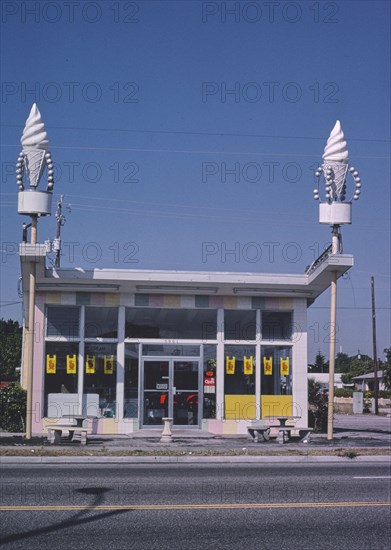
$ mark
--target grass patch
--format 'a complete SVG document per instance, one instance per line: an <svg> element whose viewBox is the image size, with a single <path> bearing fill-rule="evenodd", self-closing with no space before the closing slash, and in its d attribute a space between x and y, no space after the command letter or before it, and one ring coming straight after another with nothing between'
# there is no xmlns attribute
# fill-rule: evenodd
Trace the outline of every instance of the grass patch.
<svg viewBox="0 0 391 550"><path fill-rule="evenodd" d="M359 453L354 450L347 450L337 455L339 456L351 459L357 458L355 457L359 456Z"/></svg>
<svg viewBox="0 0 391 550"><path fill-rule="evenodd" d="M124 450L113 450L111 451L106 448L96 449L88 449L88 447L83 449L75 447L71 448L53 449L42 447L32 449L30 448L10 447L0 448L0 456L45 457L64 457L91 456L100 457L104 456L111 457L150 457L154 456L161 457L180 457L227 456L225 457L234 456L338 456L353 459L359 456L391 456L391 449L387 448L353 448L345 450L341 449L324 449L290 450L277 449L269 450L255 450L250 449L242 450L194 450L190 451L163 449L149 450L132 449Z"/></svg>

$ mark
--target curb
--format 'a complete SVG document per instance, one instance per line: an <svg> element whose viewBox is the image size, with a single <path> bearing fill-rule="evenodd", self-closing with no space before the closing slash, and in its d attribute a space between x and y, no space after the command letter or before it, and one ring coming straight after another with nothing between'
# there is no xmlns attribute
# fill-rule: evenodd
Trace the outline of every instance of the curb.
<svg viewBox="0 0 391 550"><path fill-rule="evenodd" d="M261 456L155 456L137 457L133 456L121 457L106 456L98 457L94 456L26 457L8 456L0 458L0 464L30 464L112 464L226 464L257 464L318 463L363 463L367 462L376 463L386 463L391 465L391 457L386 455L376 455L358 456L352 459L346 457L321 455L319 456L307 456L303 455L291 456L266 456Z"/></svg>

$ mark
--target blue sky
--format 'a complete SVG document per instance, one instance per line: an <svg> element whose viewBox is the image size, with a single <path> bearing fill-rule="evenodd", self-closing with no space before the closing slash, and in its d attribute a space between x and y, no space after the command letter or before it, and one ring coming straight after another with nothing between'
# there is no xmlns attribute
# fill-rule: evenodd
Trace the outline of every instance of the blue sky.
<svg viewBox="0 0 391 550"><path fill-rule="evenodd" d="M321 161L324 147L335 120L340 119L348 144L350 164L358 168L363 184L362 198L353 204L353 224L342 228L344 251L355 256L355 266L338 285L338 352L372 354L370 276L375 275L379 352L390 345L390 98L389 34L390 4L386 1L334 2L248 2L156 1L118 2L2 1L1 66L1 224L2 264L1 289L2 317L22 318L16 283L21 272L15 246L20 240L23 217L16 214L17 189L13 170L20 147L21 133L32 104L36 100L45 123L56 168L55 198L62 194L71 206L63 232L63 266L302 273L330 240L330 229L318 223L318 204L313 200L314 170ZM319 349L328 356L329 293L324 294L309 310L309 360ZM39 241L55 237L55 216L39 221Z"/></svg>

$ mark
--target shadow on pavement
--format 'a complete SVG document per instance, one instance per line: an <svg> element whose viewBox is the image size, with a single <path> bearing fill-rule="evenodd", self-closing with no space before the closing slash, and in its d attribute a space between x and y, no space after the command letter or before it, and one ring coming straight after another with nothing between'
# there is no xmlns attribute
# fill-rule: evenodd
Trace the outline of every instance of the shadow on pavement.
<svg viewBox="0 0 391 550"><path fill-rule="evenodd" d="M31 531L1 537L0 546L13 542L27 539L44 534L52 533L62 529L66 529L78 525L94 522L116 515L129 512L131 510L115 510L97 514L95 514L91 517L83 517L88 513L93 512L90 507L97 507L103 504L105 494L113 489L98 487L91 487L89 488L82 489L75 491L82 494L93 495L96 497L93 503L87 505L88 509L79 512L70 519L45 527L29 530Z"/></svg>

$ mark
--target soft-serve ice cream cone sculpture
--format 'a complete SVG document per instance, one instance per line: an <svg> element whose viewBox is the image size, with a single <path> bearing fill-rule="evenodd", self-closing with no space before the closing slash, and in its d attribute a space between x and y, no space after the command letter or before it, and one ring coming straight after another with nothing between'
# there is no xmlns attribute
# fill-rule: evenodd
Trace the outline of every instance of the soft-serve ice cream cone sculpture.
<svg viewBox="0 0 391 550"><path fill-rule="evenodd" d="M323 153L323 164L319 166L315 174L319 180L323 173L325 181L325 200L321 201L319 187L313 191L314 195L314 199L320 201L320 223L332 225L350 224L352 220L351 213L352 199L358 200L361 192L361 181L358 173L354 167L350 167L348 163L348 155L347 144L339 121L338 120L332 130ZM346 200L346 179L349 172L355 180L355 189L354 194L350 200Z"/></svg>
<svg viewBox="0 0 391 550"><path fill-rule="evenodd" d="M51 210L51 202L54 183L53 164L50 152L48 150L49 145L45 128L40 113L36 104L34 102L24 128L21 140L22 150L19 155L16 167L16 177L19 190L18 203L18 210L19 214L36 215L41 216L50 214ZM37 188L44 172L47 167L48 182L46 191L39 191ZM29 179L30 189L25 190L25 176Z"/></svg>

